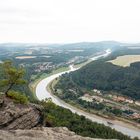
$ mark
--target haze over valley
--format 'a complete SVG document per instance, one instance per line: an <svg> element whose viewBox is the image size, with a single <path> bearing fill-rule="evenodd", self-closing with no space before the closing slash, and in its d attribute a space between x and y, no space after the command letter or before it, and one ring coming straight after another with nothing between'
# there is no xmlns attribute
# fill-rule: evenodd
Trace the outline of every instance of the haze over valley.
<svg viewBox="0 0 140 140"><path fill-rule="evenodd" d="M66 0L5 0L0 0L0 140L28 140L86 140L140 140L140 26L140 0L134 0Z"/></svg>

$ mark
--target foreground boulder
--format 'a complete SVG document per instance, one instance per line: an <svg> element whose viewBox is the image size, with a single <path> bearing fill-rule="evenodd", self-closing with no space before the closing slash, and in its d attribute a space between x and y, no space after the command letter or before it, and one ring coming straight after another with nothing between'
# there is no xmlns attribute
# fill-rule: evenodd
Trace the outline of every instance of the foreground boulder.
<svg viewBox="0 0 140 140"><path fill-rule="evenodd" d="M8 130L23 129L30 129L41 124L41 110L40 106L38 106L33 104L29 104L27 105L14 103L12 99L5 97L1 98L0 99L0 129Z"/></svg>
<svg viewBox="0 0 140 140"><path fill-rule="evenodd" d="M80 136L75 134L75 133L68 130L67 128L63 127L42 127L43 122L42 113L43 108L39 105L33 104L20 104L13 102L15 101L11 99L4 96L2 97L0 97L0 140L96 140L96 139L85 137ZM102 139L97 139L100 140Z"/></svg>
<svg viewBox="0 0 140 140"><path fill-rule="evenodd" d="M73 132L69 131L67 128L63 127L59 127L51 128L43 127L41 128L34 128L30 130L12 130L8 131L0 130L0 139L5 140L103 140L101 139L97 139L85 137L80 137L82 136L77 135Z"/></svg>

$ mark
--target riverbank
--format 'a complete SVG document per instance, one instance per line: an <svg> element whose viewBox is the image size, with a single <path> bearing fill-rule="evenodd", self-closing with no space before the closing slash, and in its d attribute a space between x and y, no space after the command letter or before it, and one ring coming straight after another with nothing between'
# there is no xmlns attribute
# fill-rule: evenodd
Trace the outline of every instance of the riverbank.
<svg viewBox="0 0 140 140"><path fill-rule="evenodd" d="M54 74L55 74L66 71L70 70L70 68L68 67L62 67L60 68L59 68L55 70L51 71L53 72L46 74L48 73L43 73L40 77L36 79L32 82L29 84L29 87L31 91L35 98L36 100L37 98L35 92L36 94L36 88L39 82L44 79Z"/></svg>
<svg viewBox="0 0 140 140"><path fill-rule="evenodd" d="M133 137L137 136L138 137L140 138L140 133L139 135L140 129L136 127L136 125L128 123L118 120L114 120L108 119L104 117L94 114L92 114L80 108L77 108L77 106L74 106L69 104L62 100L58 97L54 95L51 91L52 91L50 87L53 81L52 81L48 84L47 89L47 91L50 92L51 96L56 99L64 105L62 106L67 106L67 108L71 110L73 113L77 113L78 115L82 115L91 120L94 122L97 122L105 125L115 129L118 131L123 132L125 131L126 133L123 134L126 134L127 133L127 135L130 135ZM135 135L132 136L132 135L133 131L136 131L137 134L134 136ZM110 123L110 124L108 123L109 121Z"/></svg>
<svg viewBox="0 0 140 140"><path fill-rule="evenodd" d="M71 72L73 70L73 71L77 69L73 69L75 68L72 69L68 71L63 72L56 74L53 75L47 78L46 78L39 82L36 88L36 95L39 100L42 100L46 98L50 98L53 100L51 101L55 103L55 104L70 110L74 113L77 113L78 115L82 115L94 122L100 123L103 124L123 133L124 134L128 135L132 137L136 137L136 136L140 138L140 130L136 129L134 125L134 127L130 127L127 123L127 125L125 124L124 126L124 123L115 121L113 126L108 124L108 120L106 120L106 119L99 116L97 116L93 114L88 113L75 107L68 104L60 99L54 95L47 89L46 88L50 83L51 82L55 79L59 77L61 75L67 72ZM107 55L107 51L105 54L99 56L95 56L97 57L92 59L95 60L101 57L103 57Z"/></svg>
<svg viewBox="0 0 140 140"><path fill-rule="evenodd" d="M78 104L70 102L63 101L66 103L72 106L73 106L78 109L88 113L90 114L94 114L96 116L93 116L99 119L103 119L107 121L110 127L111 124L111 126L115 124L119 124L120 126L120 124L124 126L125 127L130 128L135 130L140 131L140 125L137 124L137 123L121 118L117 117L113 117L113 118L110 116L105 115L100 113L101 114L97 113L91 112L86 109L82 107ZM54 88L55 84L58 84L56 83L60 80L57 78L50 82L50 84L48 84L47 89L51 94L52 92L52 95L58 98L60 99L58 100L63 100L61 99L56 95L55 94Z"/></svg>
<svg viewBox="0 0 140 140"><path fill-rule="evenodd" d="M72 67L73 70L72 71L80 68L97 59L101 57L105 57L109 55L111 52L111 51L112 50L108 49L104 52L106 53L101 53L101 54L91 58L84 62L79 64L74 65L70 65L70 67L62 67L52 71L51 73L47 74L48 73L43 73L39 78L34 80L34 81L29 84L29 87L33 94L35 94L36 90L36 88L39 82L44 79L54 74L58 74L59 73L69 71ZM36 98L36 95L35 96Z"/></svg>

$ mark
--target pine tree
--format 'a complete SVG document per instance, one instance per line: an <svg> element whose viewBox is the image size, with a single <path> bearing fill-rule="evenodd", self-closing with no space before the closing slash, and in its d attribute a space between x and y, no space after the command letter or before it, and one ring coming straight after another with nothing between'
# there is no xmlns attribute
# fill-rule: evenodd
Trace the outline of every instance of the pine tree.
<svg viewBox="0 0 140 140"><path fill-rule="evenodd" d="M1 80L1 86L5 87L5 91L4 92L6 96L8 96L8 92L12 89L13 89L13 87L17 85L21 85L26 83L24 79L23 80L24 73L25 73L23 69L14 67L11 61L5 61L2 65L3 73L4 77L5 78Z"/></svg>

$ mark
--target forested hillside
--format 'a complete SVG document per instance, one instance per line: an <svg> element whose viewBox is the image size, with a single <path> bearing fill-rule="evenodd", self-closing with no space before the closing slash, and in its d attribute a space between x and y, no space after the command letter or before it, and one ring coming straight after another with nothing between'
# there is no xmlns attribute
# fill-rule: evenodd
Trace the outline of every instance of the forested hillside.
<svg viewBox="0 0 140 140"><path fill-rule="evenodd" d="M103 124L99 124L95 122L90 121L90 120L85 118L84 116L80 116L76 114L73 114L70 110L62 108L62 107L57 106L51 102L42 102L38 104L40 104L43 105L44 109L44 114L46 125L46 126L59 127L61 126L66 127L70 130L75 132L75 133L80 135L82 136L86 136L94 138L101 138L112 139L127 140L131 140L131 138L125 135L124 135L120 132L114 131L116 130L109 128L111 127L104 126ZM136 138L134 138L134 140L139 140Z"/></svg>
<svg viewBox="0 0 140 140"><path fill-rule="evenodd" d="M140 73L139 68L140 70L140 64L139 62L131 64L130 67L123 67L117 66L105 61L106 60L98 60L98 61L90 63L77 71L65 75L60 79L59 86L66 88L66 87L71 85L72 84L78 87L80 87L92 90L93 89L99 89L105 91L115 91L119 93L130 97L134 99L140 99ZM63 84L63 85L61 84L62 82Z"/></svg>
<svg viewBox="0 0 140 140"><path fill-rule="evenodd" d="M6 123L7 126L14 122L18 128L19 125L22 125L23 130L24 129L28 123L27 121L25 126L23 119L21 117L24 113L24 119L25 121L25 117L29 123L30 124L34 123L34 121L38 123L40 122L40 125L42 125L42 121L46 127L54 127L59 126L66 127L73 131L77 134L84 136L92 137L97 138L116 138L122 140L132 140L131 138L113 129L102 124L99 124L91 121L87 119L83 116L80 116L71 112L70 110L57 106L54 104L49 100L41 101L36 100L33 105L24 94L28 94L23 92L22 93L18 91L16 87L19 86L22 88L23 84L25 84L25 80L23 79L24 75L24 69L18 68L13 65L11 61L6 61L1 65L1 69L0 75L1 73L0 85L6 88L1 87L3 94L0 93L0 105L1 111L0 113L6 115L7 118L8 114L9 115L8 119L6 118L6 122L11 117L12 117L12 121L8 121L8 124ZM3 118L2 120L3 115L1 115L1 119L0 122L2 122L3 122ZM3 123L2 123L1 128L5 127L5 123L3 127ZM11 129L15 128L15 124ZM27 113L29 113L29 117L28 115L26 116ZM7 113L3 113L4 110ZM17 119L21 119L20 121ZM37 110L34 109L37 108ZM25 111L25 113L22 112ZM29 120L32 119L32 121Z"/></svg>

